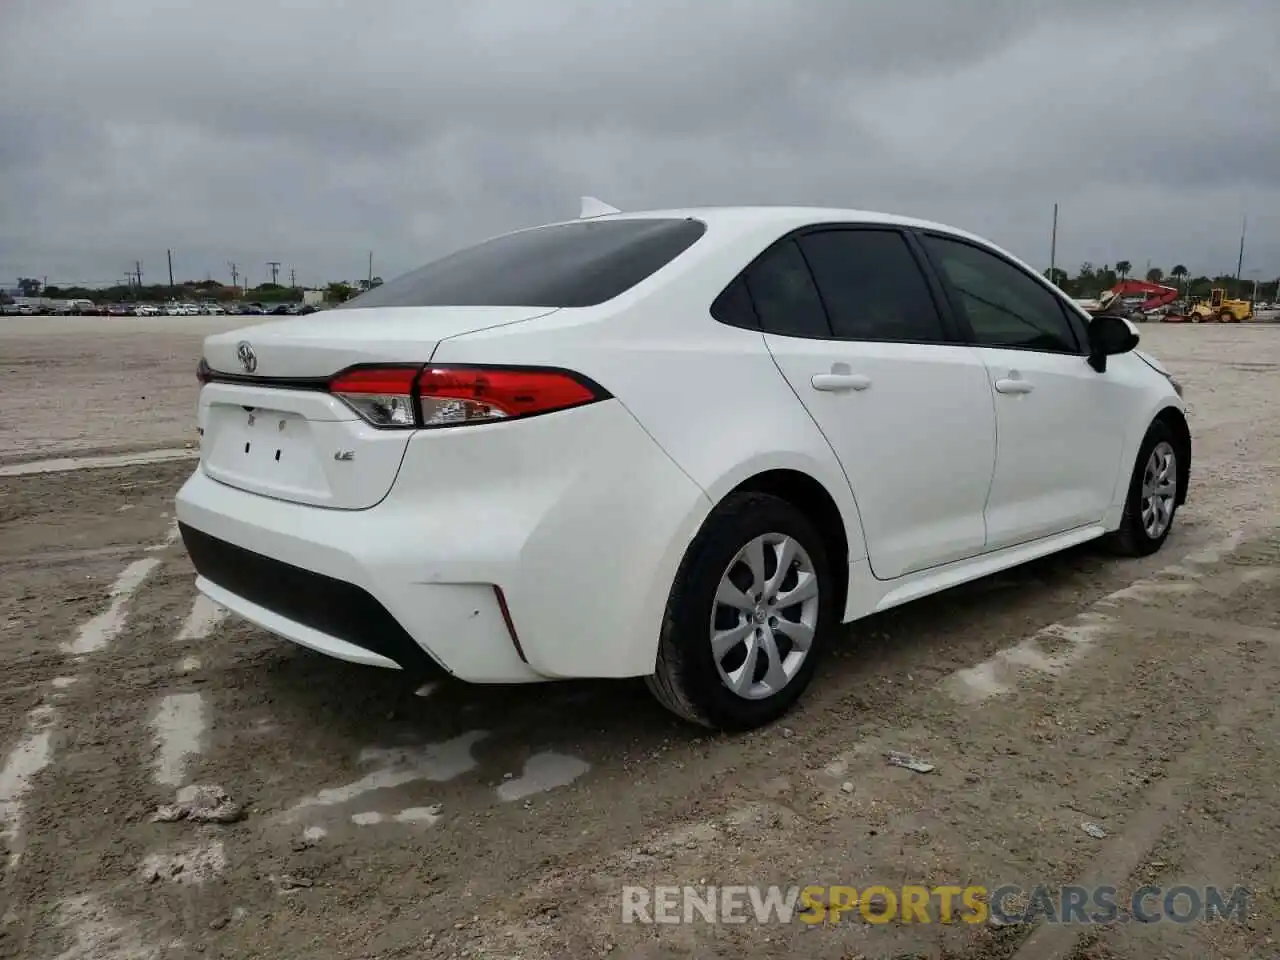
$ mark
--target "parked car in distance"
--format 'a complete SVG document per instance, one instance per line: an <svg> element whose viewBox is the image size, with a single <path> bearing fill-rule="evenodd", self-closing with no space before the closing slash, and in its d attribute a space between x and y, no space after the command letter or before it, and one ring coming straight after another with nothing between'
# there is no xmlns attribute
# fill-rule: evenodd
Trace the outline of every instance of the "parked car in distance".
<svg viewBox="0 0 1280 960"><path fill-rule="evenodd" d="M1192 446L1179 383L1153 358L1137 350L1138 329L1120 316L1090 317L1025 263L980 237L935 223L863 211L792 208L722 208L606 215L517 231L457 252L305 321L292 317L206 338L199 374L200 463L177 496L177 518L203 594L273 633L340 659L420 673L441 669L472 683L517 683L576 677L643 677L664 706L695 723L732 730L759 726L784 714L806 687L842 624L1094 539L1130 556L1160 549L1186 496Z"/></svg>

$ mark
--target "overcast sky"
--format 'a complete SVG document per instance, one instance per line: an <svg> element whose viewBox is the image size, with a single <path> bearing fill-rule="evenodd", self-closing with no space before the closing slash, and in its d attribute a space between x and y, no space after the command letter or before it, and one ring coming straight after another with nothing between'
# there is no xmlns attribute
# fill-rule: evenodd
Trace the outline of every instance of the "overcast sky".
<svg viewBox="0 0 1280 960"><path fill-rule="evenodd" d="M1193 273L1234 273L1242 216L1248 215L1244 276L1280 276L1280 0L394 0L0 0L0 283L33 274L55 282L116 280L139 258L146 283L166 279L165 250L173 248L176 277L228 279L231 259L257 284L275 259L302 284L364 276L368 250L385 278L494 232L577 216L580 195L589 193L625 209L707 204L794 203L867 208L927 217L979 232L1041 267L1047 266L1053 203L1061 203L1058 263L1074 272L1082 260L1189 267Z"/></svg>

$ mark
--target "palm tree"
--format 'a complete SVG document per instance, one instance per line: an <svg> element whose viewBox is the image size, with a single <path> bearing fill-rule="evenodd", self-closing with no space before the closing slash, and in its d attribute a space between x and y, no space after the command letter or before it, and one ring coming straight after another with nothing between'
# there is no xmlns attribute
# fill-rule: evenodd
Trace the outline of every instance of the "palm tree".
<svg viewBox="0 0 1280 960"><path fill-rule="evenodd" d="M1132 268L1132 263L1126 260L1116 261L1115 267L1115 271L1121 280L1126 279Z"/></svg>
<svg viewBox="0 0 1280 960"><path fill-rule="evenodd" d="M1183 280L1187 277L1189 273L1188 269L1185 265L1178 263L1170 270L1170 275L1181 289Z"/></svg>

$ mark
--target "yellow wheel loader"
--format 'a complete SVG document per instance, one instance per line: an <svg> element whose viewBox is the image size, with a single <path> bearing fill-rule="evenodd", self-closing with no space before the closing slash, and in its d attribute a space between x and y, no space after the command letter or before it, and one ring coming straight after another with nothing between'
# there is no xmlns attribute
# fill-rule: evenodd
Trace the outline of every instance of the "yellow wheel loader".
<svg viewBox="0 0 1280 960"><path fill-rule="evenodd" d="M1251 320L1253 314L1252 301L1226 298L1225 289L1216 288L1211 291L1209 300L1198 300L1189 311L1187 318L1193 323L1206 322L1220 322L1227 323Z"/></svg>

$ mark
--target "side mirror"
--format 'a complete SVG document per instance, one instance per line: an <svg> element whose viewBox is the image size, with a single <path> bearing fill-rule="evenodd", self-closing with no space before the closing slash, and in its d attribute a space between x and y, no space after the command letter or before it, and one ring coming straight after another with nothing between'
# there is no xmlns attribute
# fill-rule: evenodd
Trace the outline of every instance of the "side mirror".
<svg viewBox="0 0 1280 960"><path fill-rule="evenodd" d="M1108 356L1128 353L1136 348L1140 339L1138 332L1127 319L1118 316L1100 315L1094 317L1089 324L1088 333L1090 351L1088 361L1091 367L1100 373L1106 371L1106 360Z"/></svg>

